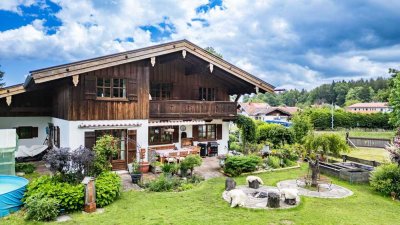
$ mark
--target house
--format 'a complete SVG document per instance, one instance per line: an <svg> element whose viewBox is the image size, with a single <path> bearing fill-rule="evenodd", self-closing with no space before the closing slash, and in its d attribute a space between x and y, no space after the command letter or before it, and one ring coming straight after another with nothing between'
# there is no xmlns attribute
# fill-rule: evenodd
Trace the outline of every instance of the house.
<svg viewBox="0 0 400 225"><path fill-rule="evenodd" d="M172 144L179 149L185 144L195 145L211 141L218 142L218 154L226 153L229 136L229 123L237 117L237 101L241 95L256 92L273 92L273 86L237 67L209 53L198 46L186 40L182 40L120 53L32 71L23 84L10 86L0 90L0 129L9 128L17 129L20 146L42 145L46 142L58 147L67 147L74 149L80 146L92 147L98 137L104 134L111 134L119 138L119 152L112 160L113 169L125 169L127 165L143 153L146 161L150 148L167 148ZM238 95L235 101L230 101L230 95Z"/></svg>
<svg viewBox="0 0 400 225"><path fill-rule="evenodd" d="M347 107L346 110L346 111L356 113L388 113L392 111L392 109L387 102L373 102L369 103L356 103Z"/></svg>
<svg viewBox="0 0 400 225"><path fill-rule="evenodd" d="M254 119L264 121L270 120L283 121L289 121L295 112L299 111L299 107L288 107L286 106L272 107L267 103L253 103L249 102L251 103L240 103L241 108L240 109L240 113L244 115L248 116Z"/></svg>

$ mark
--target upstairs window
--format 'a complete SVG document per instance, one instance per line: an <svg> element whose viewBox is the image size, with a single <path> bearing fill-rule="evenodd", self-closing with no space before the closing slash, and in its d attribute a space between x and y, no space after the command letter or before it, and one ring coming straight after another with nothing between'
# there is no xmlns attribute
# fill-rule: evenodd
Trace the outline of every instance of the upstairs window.
<svg viewBox="0 0 400 225"><path fill-rule="evenodd" d="M108 78L97 78L97 97L102 98L126 98L126 81L125 79L113 78L114 79Z"/></svg>
<svg viewBox="0 0 400 225"><path fill-rule="evenodd" d="M200 87L199 90L199 100L206 101L216 101L216 95L217 91L216 88L208 88Z"/></svg>
<svg viewBox="0 0 400 225"><path fill-rule="evenodd" d="M150 93L153 101L154 100L167 100L171 99L172 87L172 85L168 83L162 83L160 84L152 84L151 86Z"/></svg>

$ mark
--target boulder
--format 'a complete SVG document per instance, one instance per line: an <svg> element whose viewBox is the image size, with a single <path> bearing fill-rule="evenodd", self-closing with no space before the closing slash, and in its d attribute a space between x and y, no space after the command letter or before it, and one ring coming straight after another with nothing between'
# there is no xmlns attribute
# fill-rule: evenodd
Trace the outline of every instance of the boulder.
<svg viewBox="0 0 400 225"><path fill-rule="evenodd" d="M232 178L227 178L225 182L225 190L228 191L235 189L236 185L235 179L234 181Z"/></svg>
<svg viewBox="0 0 400 225"><path fill-rule="evenodd" d="M234 189L232 190L227 192L227 196L231 199L231 207L242 206L244 206L245 201L247 200L247 196L243 191L243 190L238 189Z"/></svg>

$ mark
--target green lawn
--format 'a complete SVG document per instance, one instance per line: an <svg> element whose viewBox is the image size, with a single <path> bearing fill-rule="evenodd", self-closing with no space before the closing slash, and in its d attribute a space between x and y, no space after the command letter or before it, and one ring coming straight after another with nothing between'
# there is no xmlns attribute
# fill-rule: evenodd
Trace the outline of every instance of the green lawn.
<svg viewBox="0 0 400 225"><path fill-rule="evenodd" d="M372 148L361 147L357 148L352 148L350 153L348 153L348 155L354 157L372 161L373 160L380 162L386 162L390 160L389 158L389 154L385 149L379 148Z"/></svg>
<svg viewBox="0 0 400 225"><path fill-rule="evenodd" d="M349 135L352 137L360 137L377 138L381 138L392 139L395 135L395 131L364 131L360 129L354 129L349 131ZM345 137L346 130L340 130L338 131L316 131L316 133L336 133L343 137Z"/></svg>
<svg viewBox="0 0 400 225"><path fill-rule="evenodd" d="M230 208L228 203L222 199L221 194L224 188L224 178L216 178L204 182L194 189L185 192L175 193L155 193L132 191L123 193L120 199L106 208L104 214L95 214L85 215L79 212L72 215L73 220L62 224L174 224L239 224L325 224L397 224L400 219L400 203L375 193L368 185L351 185L346 182L334 180L335 183L351 189L354 195L344 199L325 199L302 197L302 201L299 207L287 210L255 210L243 208ZM304 164L301 169L290 170L258 174L267 185L273 185L282 180L295 178L307 172L306 166ZM24 224L21 211L0 222L0 224ZM235 180L240 184L245 184L245 177L240 177ZM25 224L36 224L32 221Z"/></svg>

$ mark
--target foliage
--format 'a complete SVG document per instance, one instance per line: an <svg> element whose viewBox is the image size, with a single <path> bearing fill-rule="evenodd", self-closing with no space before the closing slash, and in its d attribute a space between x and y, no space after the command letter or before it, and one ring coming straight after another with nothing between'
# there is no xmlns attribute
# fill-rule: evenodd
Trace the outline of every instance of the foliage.
<svg viewBox="0 0 400 225"><path fill-rule="evenodd" d="M294 141L297 143L303 143L304 140L303 139L309 132L313 130L313 126L309 117L309 116L301 114L298 114L294 115L291 121L292 123L291 129L293 130L294 136Z"/></svg>
<svg viewBox="0 0 400 225"><path fill-rule="evenodd" d="M238 115L238 116L235 122L240 130L241 132L242 141L243 145L243 149L246 150L246 144L248 143L252 143L256 141L256 126L253 120L250 118L246 116L242 115Z"/></svg>
<svg viewBox="0 0 400 225"><path fill-rule="evenodd" d="M213 47L207 47L203 50L205 50L210 53L216 56L217 57L222 59L223 57L223 55L222 54L217 52Z"/></svg>
<svg viewBox="0 0 400 225"><path fill-rule="evenodd" d="M191 183L182 183L178 188L177 190L180 191L184 191L189 190L194 188L194 185Z"/></svg>
<svg viewBox="0 0 400 225"><path fill-rule="evenodd" d="M95 181L96 193L96 205L99 207L103 207L110 204L114 201L120 196L121 188L121 181L120 177L116 174L108 171L105 171L98 176Z"/></svg>
<svg viewBox="0 0 400 225"><path fill-rule="evenodd" d="M38 194L33 195L26 199L25 204L26 209L27 207L26 213L26 217L24 218L28 220L41 221L49 221L53 220L58 216L59 212L59 202L57 199L44 196L42 194L38 193Z"/></svg>
<svg viewBox="0 0 400 225"><path fill-rule="evenodd" d="M267 165L272 168L280 168L280 164L281 160L278 156L272 156L272 155L268 157L266 161Z"/></svg>
<svg viewBox="0 0 400 225"><path fill-rule="evenodd" d="M84 202L84 186L81 184L77 184L75 185L60 181L60 177L54 176L55 177L46 176L42 176L30 182L27 187L27 190L24 195L24 202L28 201L28 198L34 195L41 194L45 197L52 198L56 199L60 205L60 209L64 209L66 211L73 211L82 209Z"/></svg>
<svg viewBox="0 0 400 225"><path fill-rule="evenodd" d="M353 113L344 111L340 109L336 109L338 110L334 110L334 128L369 128L373 129L377 128L382 129L392 129L393 127L388 123L390 114L386 113L373 113L369 114ZM313 108L305 111L304 114L308 115L314 128L318 130L322 130L331 129L331 109L327 108Z"/></svg>
<svg viewBox="0 0 400 225"><path fill-rule="evenodd" d="M263 124L258 127L258 143L260 143L268 141L272 143L274 147L278 147L286 143L289 144L293 143L294 139L294 134L292 130L278 124Z"/></svg>
<svg viewBox="0 0 400 225"><path fill-rule="evenodd" d="M239 144L241 143L236 142L232 142L231 141L229 150L241 151L242 149L241 145Z"/></svg>
<svg viewBox="0 0 400 225"><path fill-rule="evenodd" d="M193 175L187 178L187 182L193 184L197 184L205 180L204 179L202 176L201 176L193 174Z"/></svg>
<svg viewBox="0 0 400 225"><path fill-rule="evenodd" d="M251 154L255 154L260 152L265 145L266 142L264 142L260 144L256 143L250 143L246 145L246 149L241 149L242 152L246 152Z"/></svg>
<svg viewBox="0 0 400 225"><path fill-rule="evenodd" d="M370 183L373 188L377 191L390 196L392 192L396 193L396 196L399 197L400 195L400 167L396 164L386 164L381 166L380 166L375 169L372 174Z"/></svg>
<svg viewBox="0 0 400 225"><path fill-rule="evenodd" d="M179 165L178 165L174 163L164 163L161 167L163 173L165 174L169 174L173 175L177 173L179 169Z"/></svg>
<svg viewBox="0 0 400 225"><path fill-rule="evenodd" d="M95 157L94 152L89 149L81 147L73 151L68 148L53 149L46 154L44 158L46 162L50 165L50 170L55 174L60 173L62 181L79 182L83 179L83 177L89 174L92 168Z"/></svg>
<svg viewBox="0 0 400 225"><path fill-rule="evenodd" d="M162 192L175 190L181 186L181 181L179 178L175 177L168 177L163 174L161 174L158 178L152 181L151 181L147 184L148 188L148 190L155 192Z"/></svg>
<svg viewBox="0 0 400 225"><path fill-rule="evenodd" d="M24 172L26 174L30 174L34 172L36 168L36 166L32 163L16 163L15 166L15 171L18 172Z"/></svg>
<svg viewBox="0 0 400 225"><path fill-rule="evenodd" d="M229 175L232 176L238 176L243 173L248 172L253 172L257 170L258 166L262 164L262 159L258 156L253 155L250 155L246 156L228 156L226 160L225 161L224 168L224 172Z"/></svg>
<svg viewBox="0 0 400 225"><path fill-rule="evenodd" d="M111 170L112 166L110 162L110 158L118 151L118 140L112 136L110 135L104 135L96 141L96 143L92 150L94 150L96 155L94 165L94 174L97 175L103 172L103 171L107 171Z"/></svg>
<svg viewBox="0 0 400 225"><path fill-rule="evenodd" d="M375 101L388 102L388 93L390 81L386 78L378 77L379 78L367 80L363 79L357 80L333 82L330 84L323 84L309 91L304 89L300 90L294 89L277 94L273 93L266 93L264 94L260 93L251 97L245 95L242 102L265 102L272 106L286 105L287 106L307 106L315 104L333 104L341 106L348 105L351 101L362 102Z"/></svg>
<svg viewBox="0 0 400 225"><path fill-rule="evenodd" d="M400 124L400 71L394 70L393 69L389 71L392 75L392 77L390 85L391 89L390 88L389 102L393 109L390 119L390 123L399 128Z"/></svg>
<svg viewBox="0 0 400 225"><path fill-rule="evenodd" d="M190 170L190 175L194 174L193 173L194 167L200 166L202 163L202 158L198 155L188 155L185 159L180 162L180 165L181 171L184 170Z"/></svg>
<svg viewBox="0 0 400 225"><path fill-rule="evenodd" d="M307 151L308 155L312 158L317 154L321 154L323 156L328 154L331 155L335 156L339 156L341 152L348 152L349 148L344 138L343 138L336 134L332 133L315 134L311 133L305 138L305 142L304 145Z"/></svg>
<svg viewBox="0 0 400 225"><path fill-rule="evenodd" d="M3 81L2 83L4 76L5 73L1 70L0 71L0 89L5 86L5 84Z"/></svg>

